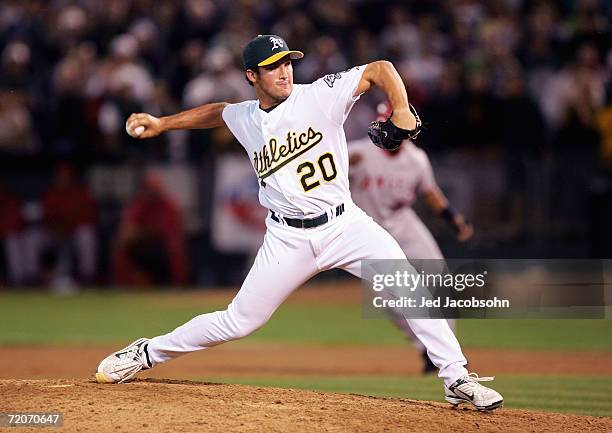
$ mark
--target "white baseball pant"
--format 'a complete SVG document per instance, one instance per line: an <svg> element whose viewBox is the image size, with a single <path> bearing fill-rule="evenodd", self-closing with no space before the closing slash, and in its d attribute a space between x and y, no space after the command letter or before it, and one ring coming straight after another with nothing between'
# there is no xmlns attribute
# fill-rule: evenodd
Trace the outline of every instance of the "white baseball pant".
<svg viewBox="0 0 612 433"><path fill-rule="evenodd" d="M322 226L306 229L298 229L273 221L270 216L266 219L267 231L254 263L241 288L226 310L199 315L168 334L152 338L149 344L149 353L153 366L187 353L203 349L247 336L265 324L274 312L293 291L319 272L334 268L341 268L361 278L361 259L405 259L405 255L395 240L382 228L353 203L346 203L344 214L334 218L333 209L328 211L328 216L333 219ZM468 372L464 367L467 362L456 338L444 319L407 319L410 328L427 349L429 357L439 369L439 376L448 386Z"/></svg>

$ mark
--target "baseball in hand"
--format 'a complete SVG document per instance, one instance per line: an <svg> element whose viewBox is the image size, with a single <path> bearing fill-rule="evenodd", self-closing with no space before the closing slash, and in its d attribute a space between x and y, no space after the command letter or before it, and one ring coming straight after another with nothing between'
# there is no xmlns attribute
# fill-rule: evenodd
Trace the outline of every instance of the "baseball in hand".
<svg viewBox="0 0 612 433"><path fill-rule="evenodd" d="M144 126L139 126L133 129L131 129L126 123L126 131L130 136L134 137L138 137L144 132L145 128Z"/></svg>

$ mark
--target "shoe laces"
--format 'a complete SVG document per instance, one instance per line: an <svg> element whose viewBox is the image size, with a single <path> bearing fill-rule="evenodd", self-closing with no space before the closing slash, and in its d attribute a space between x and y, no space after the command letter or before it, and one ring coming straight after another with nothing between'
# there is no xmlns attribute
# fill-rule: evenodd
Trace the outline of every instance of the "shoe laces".
<svg viewBox="0 0 612 433"><path fill-rule="evenodd" d="M453 390L457 389L463 392L467 391L468 389L473 390L487 388L482 385L478 382L484 382L493 381L495 377L479 377L477 373L469 373L464 376L457 381L456 385L450 387L449 389Z"/></svg>
<svg viewBox="0 0 612 433"><path fill-rule="evenodd" d="M142 362L142 358L139 352L139 346L134 346L116 355L118 359L117 364L121 365L130 364L133 362Z"/></svg>
<svg viewBox="0 0 612 433"><path fill-rule="evenodd" d="M143 343L132 346L119 356L119 361L116 366L115 371L117 373L123 374L125 376L118 382L121 383L127 381L140 371L149 368L143 357Z"/></svg>
<svg viewBox="0 0 612 433"><path fill-rule="evenodd" d="M466 381L471 382L485 382L492 381L496 378L493 376L487 376L481 377L476 373L473 372L468 374L464 377Z"/></svg>
<svg viewBox="0 0 612 433"><path fill-rule="evenodd" d="M124 359L140 360L142 359L141 354L141 350L140 350L144 343L140 343L129 348L122 357Z"/></svg>

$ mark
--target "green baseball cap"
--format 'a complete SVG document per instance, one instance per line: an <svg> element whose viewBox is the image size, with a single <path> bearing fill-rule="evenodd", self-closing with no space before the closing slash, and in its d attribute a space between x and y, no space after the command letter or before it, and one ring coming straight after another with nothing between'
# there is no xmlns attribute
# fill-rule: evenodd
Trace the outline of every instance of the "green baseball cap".
<svg viewBox="0 0 612 433"><path fill-rule="evenodd" d="M289 50L287 43L281 37L274 35L258 35L247 44L243 52L243 65L245 70L250 69L254 69L258 66L265 66L273 63L288 55L293 60L302 58L304 55L302 52Z"/></svg>

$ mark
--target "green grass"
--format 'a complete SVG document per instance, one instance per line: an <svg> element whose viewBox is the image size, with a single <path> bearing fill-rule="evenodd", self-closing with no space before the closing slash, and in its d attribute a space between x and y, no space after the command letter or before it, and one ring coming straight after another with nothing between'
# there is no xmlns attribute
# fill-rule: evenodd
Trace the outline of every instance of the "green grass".
<svg viewBox="0 0 612 433"><path fill-rule="evenodd" d="M610 404L610 391L612 387L612 376L597 377L508 375L496 378L493 387L505 396L505 407L571 413L598 416L612 416L612 404ZM346 377L309 377L255 378L235 377L199 378L206 381L262 386L269 386L368 395L372 396L399 397L420 400L443 401L441 382L435 377L356 376Z"/></svg>
<svg viewBox="0 0 612 433"><path fill-rule="evenodd" d="M168 332L196 315L226 307L217 297L199 296L196 303L193 297L152 292L142 293L88 292L72 296L56 296L44 293L0 293L0 344L12 343L17 344L63 344L123 342L134 337L156 335ZM292 344L369 345L405 345L404 337L385 319L363 319L359 306L335 303L331 305L290 302L280 307L269 323L250 337L250 341L280 342ZM511 348L541 350L612 351L612 320L471 320L462 320L458 327L458 336L464 347Z"/></svg>
<svg viewBox="0 0 612 433"><path fill-rule="evenodd" d="M511 349L589 351L612 351L612 320L595 320L591 319L579 320L562 320L558 319L540 320L479 320L471 319L460 321L458 328L458 337L462 345L469 347L506 348Z"/></svg>
<svg viewBox="0 0 612 433"><path fill-rule="evenodd" d="M6 294L0 296L0 343L95 343L124 341L135 336L165 333L201 311L193 307L165 308L161 305L149 304L146 294L124 294L118 293L86 293L73 296L56 296L42 293Z"/></svg>

